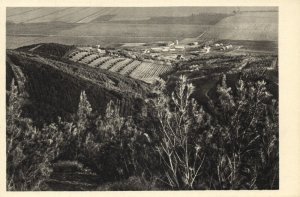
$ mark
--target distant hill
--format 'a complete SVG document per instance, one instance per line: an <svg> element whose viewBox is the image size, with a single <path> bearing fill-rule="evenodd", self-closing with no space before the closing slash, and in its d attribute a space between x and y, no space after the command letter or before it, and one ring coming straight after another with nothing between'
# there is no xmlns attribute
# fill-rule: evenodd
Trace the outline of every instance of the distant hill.
<svg viewBox="0 0 300 197"><path fill-rule="evenodd" d="M225 18L215 25L210 28L208 32L205 33L206 38L218 39L237 40L257 40L278 41L278 12L243 12L232 16Z"/></svg>
<svg viewBox="0 0 300 197"><path fill-rule="evenodd" d="M151 19L143 20L122 20L112 21L118 23L122 23L149 24L188 24L207 25L213 25L215 24L224 18L225 18L232 15L233 14L210 13L200 13L198 14L192 14L188 16L182 16L176 17L178 16L169 17L165 16L157 17L158 16L149 18Z"/></svg>
<svg viewBox="0 0 300 197"><path fill-rule="evenodd" d="M16 50L7 50L7 60L6 64L7 70L7 89L13 78L17 81L19 89L24 88L28 94L28 101L24 112L35 121L53 121L57 116L61 116L67 118L76 111L78 106L80 93L86 91L88 99L92 106L93 110L102 113L106 107L107 103L112 100L121 104L121 113L125 116L132 115L140 112L143 105L143 98L148 92L148 85L140 81L124 77L116 73L94 68L65 60L53 54L43 55L30 50L37 46L28 47ZM40 50L45 48L50 46L44 45Z"/></svg>

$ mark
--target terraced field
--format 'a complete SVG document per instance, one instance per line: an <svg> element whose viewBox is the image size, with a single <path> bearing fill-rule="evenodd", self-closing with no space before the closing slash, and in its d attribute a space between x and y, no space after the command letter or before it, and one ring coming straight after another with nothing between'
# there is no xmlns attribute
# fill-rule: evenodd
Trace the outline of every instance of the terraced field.
<svg viewBox="0 0 300 197"><path fill-rule="evenodd" d="M120 71L120 74L124 75L128 75L134 70L141 64L141 61L135 60L133 62L128 65Z"/></svg>
<svg viewBox="0 0 300 197"><path fill-rule="evenodd" d="M134 60L132 59L127 59L126 57L126 59L117 63L111 68L108 70L114 72L118 72L125 67Z"/></svg>
<svg viewBox="0 0 300 197"><path fill-rule="evenodd" d="M167 65L162 64L155 62L144 62L128 58L119 57L105 56L96 53L92 53L85 51L74 51L68 56L70 60L84 64L89 66L107 70L113 72L133 78L141 80L147 83L153 83L155 79L159 77L163 74L167 72L171 71L172 67Z"/></svg>
<svg viewBox="0 0 300 197"><path fill-rule="evenodd" d="M98 67L103 63L106 61L107 61L112 58L107 56L105 57L100 57L89 64L90 66L94 67Z"/></svg>
<svg viewBox="0 0 300 197"><path fill-rule="evenodd" d="M133 70L129 76L136 79L140 79L148 83L152 83L154 80L162 74L167 72L171 70L171 66L169 66L161 64L145 62L142 62L137 68Z"/></svg>
<svg viewBox="0 0 300 197"><path fill-rule="evenodd" d="M88 56L87 56L82 59L80 59L82 60L78 62L83 63L87 64L92 61L93 61L94 57L95 58L99 56L96 54L92 54Z"/></svg>
<svg viewBox="0 0 300 197"><path fill-rule="evenodd" d="M75 52L69 55L70 60L78 62L76 61L80 61L81 57L82 58L87 54L89 53L85 51L81 52Z"/></svg>
<svg viewBox="0 0 300 197"><path fill-rule="evenodd" d="M113 59L109 59L109 60L105 62L101 65L100 66L101 69L105 69L109 70L111 68L116 64L119 62L124 60L124 58L111 58Z"/></svg>

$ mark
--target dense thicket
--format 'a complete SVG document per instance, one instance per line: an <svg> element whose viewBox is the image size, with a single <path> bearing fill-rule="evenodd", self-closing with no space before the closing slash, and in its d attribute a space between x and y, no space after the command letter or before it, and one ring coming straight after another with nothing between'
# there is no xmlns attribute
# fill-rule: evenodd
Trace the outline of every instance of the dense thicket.
<svg viewBox="0 0 300 197"><path fill-rule="evenodd" d="M170 97L162 91L154 102L155 107L159 121L159 131L161 134L160 142L157 146L159 155L162 160L165 176L164 180L171 188L184 189L275 189L279 187L278 179L279 175L278 124L278 103L268 91L264 80L258 81L253 81L246 77L246 81L240 80L235 84L235 93L232 87L228 87L226 81L226 76L224 76L222 82L218 85L216 93L217 97L209 102L208 112L204 111L191 96L195 87L192 84L188 83L186 78L181 76L175 90Z"/></svg>
<svg viewBox="0 0 300 197"><path fill-rule="evenodd" d="M92 108L85 93L82 91L76 114L71 121L67 122L60 120L47 126L40 130L32 127L30 121L26 119L26 127L20 127L20 102L13 98L20 98L16 92L16 87L13 85L9 98L7 122L8 166L8 190L22 190L43 189L40 185L45 182L51 171L51 162L62 160L73 160L78 161L101 177L99 190L137 190L160 189L279 189L278 110L278 103L267 90L265 81L238 80L234 90L226 84L226 75L216 89L217 99L210 100L208 113L191 97L195 87L182 75L170 97L163 82L159 83L153 91L154 97L147 101L152 110L153 120L156 124L151 131L137 126L132 119L121 116L119 106L112 101L107 104L104 115L99 115L92 112ZM29 136L26 141L16 136L19 135ZM34 175L24 176L23 171ZM39 187L34 186L37 181ZM33 157L35 162L32 166Z"/></svg>
<svg viewBox="0 0 300 197"><path fill-rule="evenodd" d="M18 89L13 80L11 84L11 89L7 94L8 102L6 113L6 144L7 166L7 171L6 175L7 179L7 190L16 190L20 191L27 190L36 190L47 189L45 182L51 174L51 166L53 161L59 154L59 146L63 143L61 135L63 135L62 130L56 130L54 124L50 124L49 126L44 126L41 130L33 126L31 119L25 118L23 113L22 115L22 106L26 99L26 95L23 93L19 93Z"/></svg>

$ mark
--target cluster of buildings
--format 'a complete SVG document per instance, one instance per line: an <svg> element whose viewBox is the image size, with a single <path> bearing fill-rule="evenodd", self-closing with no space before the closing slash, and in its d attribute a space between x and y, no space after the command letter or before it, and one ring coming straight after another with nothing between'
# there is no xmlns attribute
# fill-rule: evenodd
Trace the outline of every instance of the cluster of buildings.
<svg viewBox="0 0 300 197"><path fill-rule="evenodd" d="M83 46L77 47L80 49L86 51L90 51L97 52L103 54L107 52L105 50L100 48L102 46L98 45L94 45L92 46Z"/></svg>
<svg viewBox="0 0 300 197"><path fill-rule="evenodd" d="M229 45L225 45L222 43L215 43L214 46L215 48L220 50L223 51L228 50L233 48L233 47L230 43Z"/></svg>
<svg viewBox="0 0 300 197"><path fill-rule="evenodd" d="M182 51L186 48L185 47L184 45L179 45L178 40L174 41L176 42L170 42L162 44L163 46L154 47L150 48L150 50L145 49L144 53L157 52L169 52Z"/></svg>
<svg viewBox="0 0 300 197"><path fill-rule="evenodd" d="M126 48L115 50L109 50L101 49L100 45L89 46L85 46L81 47L89 51L93 51L101 54L105 54L118 56L122 56L130 58L137 59L145 61L147 60L152 61L160 61L165 64L169 64L175 61L179 60L183 60L188 58L192 56L198 56L203 54L207 54L216 51L226 51L234 48L231 44L215 43L211 42L201 43L201 44L196 41L190 40L190 42L183 42L186 44L179 44L178 39L173 42L171 41L167 42L163 41L159 42L151 43L148 46L143 43L135 43L131 45L134 46L137 44L136 48L132 49L132 47L128 50Z"/></svg>
<svg viewBox="0 0 300 197"><path fill-rule="evenodd" d="M200 48L200 53L209 53L211 49L211 47L209 46L204 46L201 50Z"/></svg>
<svg viewBox="0 0 300 197"><path fill-rule="evenodd" d="M106 51L101 49L100 46L101 45L96 45L96 49L98 53L106 53Z"/></svg>

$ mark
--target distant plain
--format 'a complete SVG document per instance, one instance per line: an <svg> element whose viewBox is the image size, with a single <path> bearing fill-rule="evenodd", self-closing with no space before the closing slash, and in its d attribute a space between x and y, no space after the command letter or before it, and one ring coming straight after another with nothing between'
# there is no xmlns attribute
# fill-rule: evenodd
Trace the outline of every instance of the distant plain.
<svg viewBox="0 0 300 197"><path fill-rule="evenodd" d="M249 10L241 10L239 14L234 13L235 7L222 8L180 7L152 8L113 8L109 7L95 8L85 8L7 8L7 39L6 48L12 49L30 44L54 42L63 44L86 45L100 44L103 46L108 46L119 43L125 43L148 42L182 40L186 38L196 38L205 32L203 39L207 40L214 39L225 40L270 41L277 41L278 19L278 13L270 8L252 8Z"/></svg>

